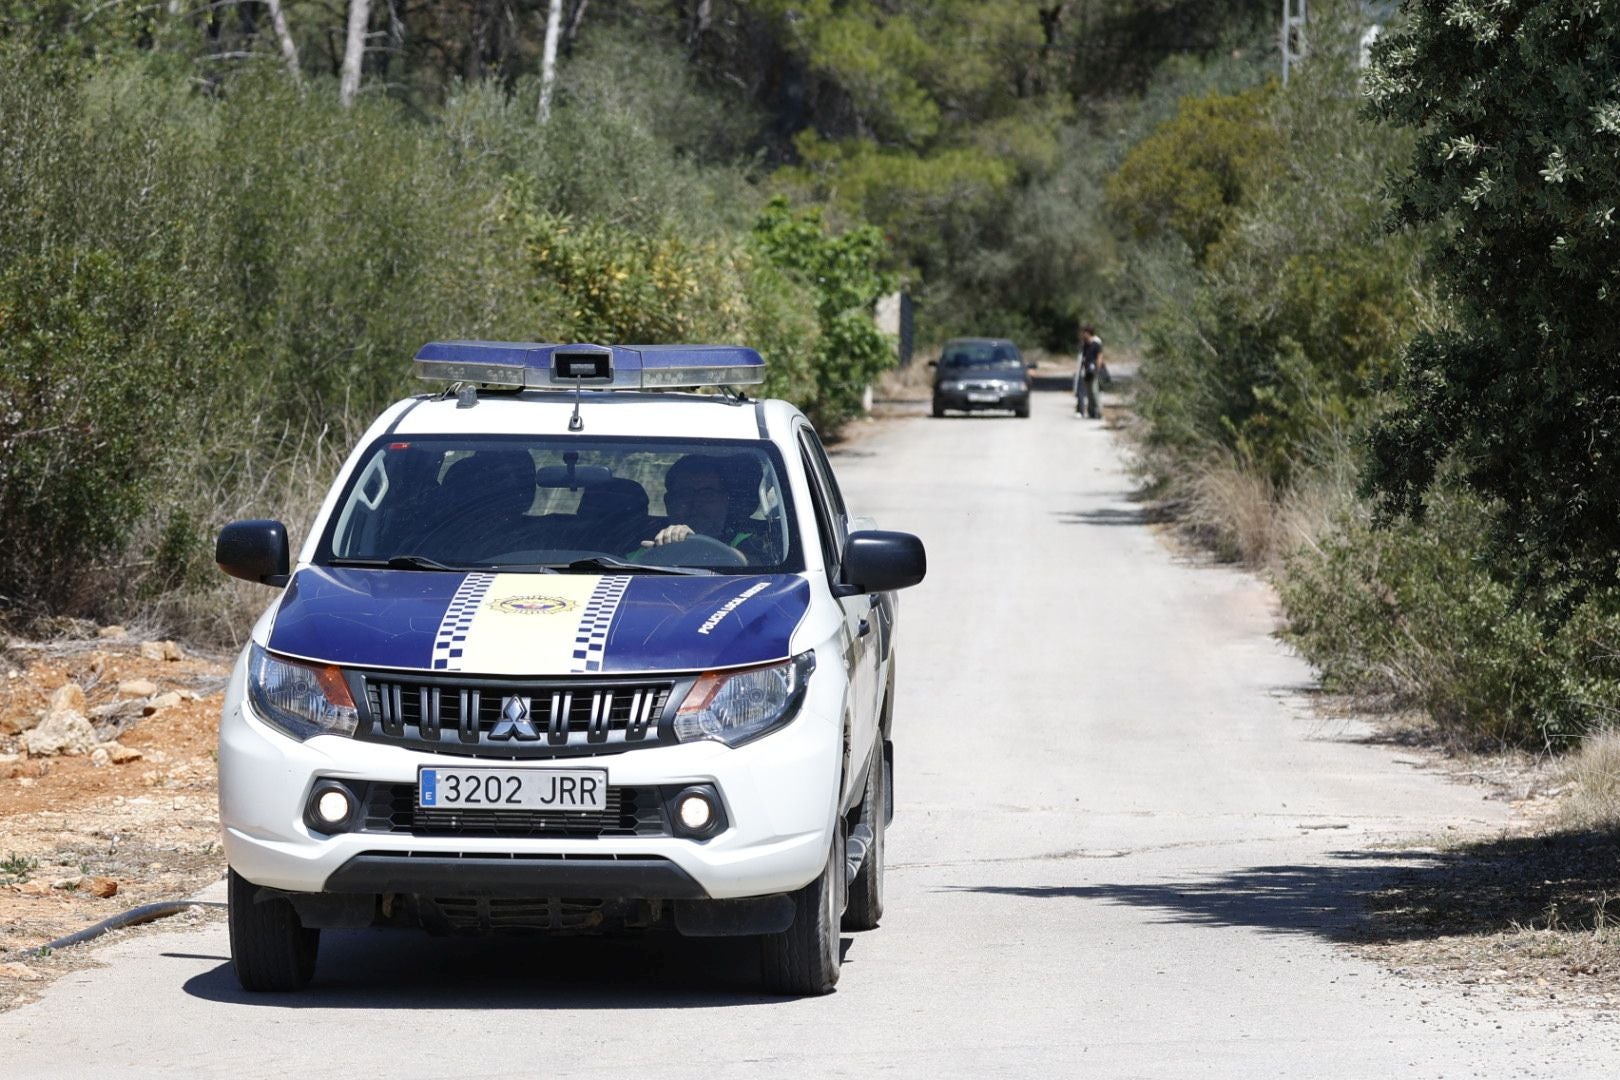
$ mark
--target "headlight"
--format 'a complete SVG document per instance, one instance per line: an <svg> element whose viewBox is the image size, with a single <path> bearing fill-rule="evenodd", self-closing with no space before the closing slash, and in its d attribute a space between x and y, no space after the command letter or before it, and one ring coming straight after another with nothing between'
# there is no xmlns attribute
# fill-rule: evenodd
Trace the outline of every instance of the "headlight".
<svg viewBox="0 0 1620 1080"><path fill-rule="evenodd" d="M321 734L353 735L357 725L357 713L352 697L339 669L332 665L316 666L292 662L273 656L255 644L250 647L247 682L250 701L260 718L300 741Z"/></svg>
<svg viewBox="0 0 1620 1080"><path fill-rule="evenodd" d="M708 672L699 677L680 707L675 722L676 737L683 742L712 739L734 747L789 723L794 718L804 697L809 677L814 668L814 654L808 651L788 661L769 666L738 671Z"/></svg>

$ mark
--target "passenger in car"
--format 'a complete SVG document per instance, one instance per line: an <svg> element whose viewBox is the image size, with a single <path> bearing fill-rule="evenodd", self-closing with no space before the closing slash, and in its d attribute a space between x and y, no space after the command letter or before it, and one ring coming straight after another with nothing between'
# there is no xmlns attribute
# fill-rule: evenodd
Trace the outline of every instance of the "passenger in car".
<svg viewBox="0 0 1620 1080"><path fill-rule="evenodd" d="M484 450L452 463L441 477L438 489L425 513L423 528L412 552L451 564L484 558L500 552L527 546L524 535L536 494L534 461L526 450Z"/></svg>

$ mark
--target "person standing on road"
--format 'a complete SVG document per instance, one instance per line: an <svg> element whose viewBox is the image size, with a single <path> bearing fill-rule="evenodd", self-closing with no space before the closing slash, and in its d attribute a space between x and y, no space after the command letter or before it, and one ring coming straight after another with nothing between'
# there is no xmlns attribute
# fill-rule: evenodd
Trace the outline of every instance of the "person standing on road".
<svg viewBox="0 0 1620 1080"><path fill-rule="evenodd" d="M1080 333L1081 341L1075 387L1077 401L1076 412L1094 419L1101 419L1101 414L1097 391L1102 349L1102 342L1090 324L1081 326Z"/></svg>

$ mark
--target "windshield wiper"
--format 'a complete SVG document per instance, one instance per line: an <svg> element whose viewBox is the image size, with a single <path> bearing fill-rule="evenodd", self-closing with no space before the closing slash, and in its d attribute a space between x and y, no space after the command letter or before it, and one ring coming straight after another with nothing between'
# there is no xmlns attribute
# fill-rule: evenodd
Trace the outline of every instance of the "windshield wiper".
<svg viewBox="0 0 1620 1080"><path fill-rule="evenodd" d="M451 566L421 555L406 554L393 556L387 559L330 558L327 565L342 567L357 567L458 572L467 569L466 567Z"/></svg>
<svg viewBox="0 0 1620 1080"><path fill-rule="evenodd" d="M572 561L566 565L565 570L572 571L607 570L630 573L668 574L690 576L713 576L716 572L708 569L637 563L607 556L593 556Z"/></svg>

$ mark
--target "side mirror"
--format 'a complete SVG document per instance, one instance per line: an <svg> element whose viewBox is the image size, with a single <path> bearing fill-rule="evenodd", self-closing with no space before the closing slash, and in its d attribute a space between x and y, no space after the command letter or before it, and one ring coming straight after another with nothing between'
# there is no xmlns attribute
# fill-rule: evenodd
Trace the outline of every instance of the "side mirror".
<svg viewBox="0 0 1620 1080"><path fill-rule="evenodd" d="M867 530L850 533L846 543L837 592L842 596L881 592L909 587L922 581L926 573L926 555L921 539L911 534L891 531Z"/></svg>
<svg viewBox="0 0 1620 1080"><path fill-rule="evenodd" d="M230 523L222 529L216 543L216 562L223 571L231 576L258 583L281 587L286 585L289 579L290 552L286 528L277 520L247 520Z"/></svg>

